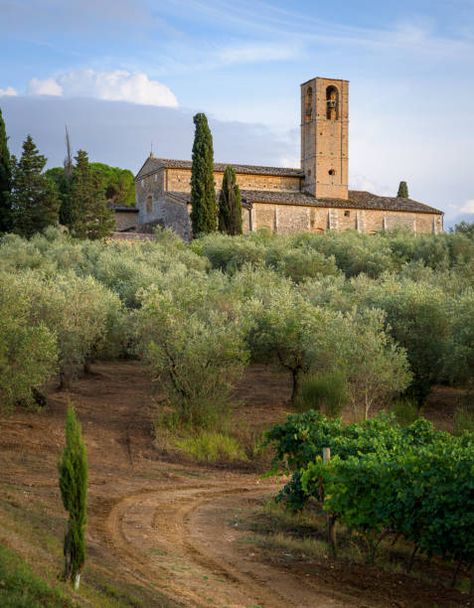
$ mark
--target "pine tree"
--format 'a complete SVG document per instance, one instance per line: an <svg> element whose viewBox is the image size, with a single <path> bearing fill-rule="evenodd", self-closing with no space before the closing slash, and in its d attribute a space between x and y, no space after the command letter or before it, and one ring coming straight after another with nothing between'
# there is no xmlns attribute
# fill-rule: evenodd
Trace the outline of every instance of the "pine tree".
<svg viewBox="0 0 474 608"><path fill-rule="evenodd" d="M83 150L79 150L75 158L76 164L73 170L71 186L70 224L73 234L81 238L99 239L107 236L113 231L115 222L112 210L108 207L103 189L97 176L89 162L87 153Z"/></svg>
<svg viewBox="0 0 474 608"><path fill-rule="evenodd" d="M8 139L6 133L5 123L0 108L0 233L7 232L11 229L11 202L10 198L11 190L11 160L8 145Z"/></svg>
<svg viewBox="0 0 474 608"><path fill-rule="evenodd" d="M221 192L219 198L218 226L220 231L230 235L235 235L242 234L242 213L240 189L236 182L236 177L235 170L230 166L226 166L224 173Z"/></svg>
<svg viewBox="0 0 474 608"><path fill-rule="evenodd" d="M63 505L69 516L67 530L64 541L64 579L72 582L76 591L79 587L81 573L85 560L85 530L87 510L87 482L88 470L86 450L83 440L81 427L73 407L69 406L66 414L65 435L65 446L58 465L59 483Z"/></svg>
<svg viewBox="0 0 474 608"><path fill-rule="evenodd" d="M399 185L398 194L397 192L397 197L406 199L409 198L408 186L406 181L401 181Z"/></svg>
<svg viewBox="0 0 474 608"><path fill-rule="evenodd" d="M217 210L213 166L213 145L212 136L205 114L199 113L194 116L194 124L196 125L192 156L191 197L192 209L191 216L193 235L206 234L215 231L217 227Z"/></svg>
<svg viewBox="0 0 474 608"><path fill-rule="evenodd" d="M47 160L44 156L40 154L31 136L29 134L23 144L22 155L19 161L13 157L12 168L12 192L11 196L12 224L13 231L25 237L30 237L34 234L43 230L50 225L58 224L59 199L55 183L43 173Z"/></svg>

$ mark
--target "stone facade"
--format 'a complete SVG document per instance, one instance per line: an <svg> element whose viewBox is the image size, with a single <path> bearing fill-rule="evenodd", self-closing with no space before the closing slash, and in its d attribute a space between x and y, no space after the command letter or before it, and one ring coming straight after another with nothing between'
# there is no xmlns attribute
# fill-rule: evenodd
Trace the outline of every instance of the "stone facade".
<svg viewBox="0 0 474 608"><path fill-rule="evenodd" d="M348 152L349 84L346 80L315 78L301 85L301 169L233 164L242 194L243 206L243 231L247 232L265 228L282 235L305 231L319 233L329 230L356 230L365 234L402 227L418 233L438 233L443 231L443 212L413 200L394 197L382 197L366 192L348 190ZM154 225L170 227L187 240L191 238L190 209L191 161L162 159L149 155L136 177L136 185L139 231ZM214 173L217 195L222 181L225 165L215 162Z"/></svg>

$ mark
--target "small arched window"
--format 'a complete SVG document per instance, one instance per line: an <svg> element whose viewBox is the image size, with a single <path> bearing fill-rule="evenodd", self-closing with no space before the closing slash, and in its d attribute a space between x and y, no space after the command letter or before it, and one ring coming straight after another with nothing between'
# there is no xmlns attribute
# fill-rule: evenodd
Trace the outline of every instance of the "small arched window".
<svg viewBox="0 0 474 608"><path fill-rule="evenodd" d="M339 96L338 89L334 86L330 85L326 90L326 116L328 120L337 120L339 117Z"/></svg>
<svg viewBox="0 0 474 608"><path fill-rule="evenodd" d="M147 213L151 213L153 208L153 198L151 194L149 194L146 199L146 209Z"/></svg>
<svg viewBox="0 0 474 608"><path fill-rule="evenodd" d="M312 119L313 97L313 92L312 87L308 87L306 91L305 100L305 121L309 123Z"/></svg>

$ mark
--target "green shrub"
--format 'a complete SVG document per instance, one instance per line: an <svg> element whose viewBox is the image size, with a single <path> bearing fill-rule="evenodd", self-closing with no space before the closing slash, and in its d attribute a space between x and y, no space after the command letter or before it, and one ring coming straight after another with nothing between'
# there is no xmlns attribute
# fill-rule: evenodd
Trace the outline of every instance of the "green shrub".
<svg viewBox="0 0 474 608"><path fill-rule="evenodd" d="M413 423L419 416L419 410L416 402L411 399L405 398L400 399L395 401L391 409L398 423L402 426L407 426Z"/></svg>
<svg viewBox="0 0 474 608"><path fill-rule="evenodd" d="M225 434L215 432L203 431L197 435L177 440L176 443L177 447L187 455L200 462L214 463L220 461L246 461L247 457L243 448L235 439Z"/></svg>
<svg viewBox="0 0 474 608"><path fill-rule="evenodd" d="M349 398L346 379L342 373L338 372L330 372L308 377L303 381L300 394L295 407L300 411L306 411L310 409L318 410L330 417L337 417L348 402Z"/></svg>

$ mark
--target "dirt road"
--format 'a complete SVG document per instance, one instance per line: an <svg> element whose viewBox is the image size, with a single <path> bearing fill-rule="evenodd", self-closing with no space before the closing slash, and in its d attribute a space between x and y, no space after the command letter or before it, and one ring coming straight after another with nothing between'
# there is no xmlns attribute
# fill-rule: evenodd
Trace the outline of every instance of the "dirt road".
<svg viewBox="0 0 474 608"><path fill-rule="evenodd" d="M70 399L74 402L83 425L90 467L89 490L89 518L87 532L88 560L83 582L102 593L112 585L117 593L138 593L142 603L121 603L120 606L251 608L410 608L411 590L402 591L398 580L375 579L370 575L348 574L342 584L338 577L295 562L287 567L282 561L265 559L248 537L240 522L249 514L255 513L268 498L276 493L278 484L238 470L212 468L163 460L153 444L152 421L155 413L148 380L137 363L124 362L96 365L96 374L78 381L69 395L52 391L48 409L38 413L17 412L12 418L0 420L0 541L12 546L39 569L40 574L54 580L61 558L61 545L65 522L57 485L57 459L62 446L65 407ZM288 387L272 376L265 385L260 374L244 384L241 396L246 421L253 419L268 425L284 412L281 396ZM83 594L78 598L83 606L97 606ZM280 395L280 402L268 404L268 394ZM433 606L429 598L416 606Z"/></svg>

